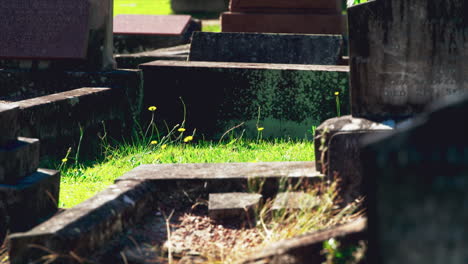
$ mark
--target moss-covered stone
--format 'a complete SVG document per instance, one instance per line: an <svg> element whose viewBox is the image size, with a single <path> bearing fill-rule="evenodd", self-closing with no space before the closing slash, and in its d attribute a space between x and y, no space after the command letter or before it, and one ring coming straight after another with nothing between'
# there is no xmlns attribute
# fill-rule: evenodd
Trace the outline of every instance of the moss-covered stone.
<svg viewBox="0 0 468 264"><path fill-rule="evenodd" d="M154 105L158 106L158 119L167 121L170 127L183 121L183 110L179 97L183 99L187 109L186 120L186 128L194 129L208 137L217 137L235 125L244 122L248 125L248 135L257 136L257 126L265 127L264 136L282 137L286 136L304 138L304 135L309 134L312 126L316 126L326 119L337 116L337 97L340 103L341 114L349 113L348 74L348 66L333 66L266 64L232 63L214 62L190 62L159 61L141 65L145 76L144 95L144 106ZM335 91L340 94L335 97Z"/></svg>

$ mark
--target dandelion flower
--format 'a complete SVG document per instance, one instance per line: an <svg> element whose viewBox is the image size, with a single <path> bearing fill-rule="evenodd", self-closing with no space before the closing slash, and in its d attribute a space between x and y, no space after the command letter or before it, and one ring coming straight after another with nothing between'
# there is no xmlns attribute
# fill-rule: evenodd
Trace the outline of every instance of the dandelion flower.
<svg viewBox="0 0 468 264"><path fill-rule="evenodd" d="M193 140L193 136L188 136L186 137L185 137L183 141L186 143L192 141Z"/></svg>
<svg viewBox="0 0 468 264"><path fill-rule="evenodd" d="M167 148L167 144L163 144L161 147L161 149L163 149Z"/></svg>
<svg viewBox="0 0 468 264"><path fill-rule="evenodd" d="M158 141L154 140L149 143L152 145L154 145L158 143Z"/></svg>
<svg viewBox="0 0 468 264"><path fill-rule="evenodd" d="M187 130L184 128L179 128L178 130L179 132L183 132Z"/></svg>
<svg viewBox="0 0 468 264"><path fill-rule="evenodd" d="M148 110L152 112L153 112L158 108L155 106L150 106L149 108L148 106Z"/></svg>
<svg viewBox="0 0 468 264"><path fill-rule="evenodd" d="M335 92L334 95L337 96L339 95L339 92Z"/></svg>
<svg viewBox="0 0 468 264"><path fill-rule="evenodd" d="M62 161L62 163L65 163L69 160L67 158L63 158Z"/></svg>
<svg viewBox="0 0 468 264"><path fill-rule="evenodd" d="M263 131L264 129L264 127L258 127L257 130L259 131Z"/></svg>

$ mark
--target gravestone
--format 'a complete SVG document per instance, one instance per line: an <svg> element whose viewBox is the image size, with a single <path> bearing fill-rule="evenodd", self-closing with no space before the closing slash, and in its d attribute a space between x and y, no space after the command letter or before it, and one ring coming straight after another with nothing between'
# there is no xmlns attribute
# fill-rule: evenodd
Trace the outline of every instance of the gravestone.
<svg viewBox="0 0 468 264"><path fill-rule="evenodd" d="M190 15L117 15L114 19L114 53L125 54L147 51L189 43L192 32L201 30L201 23L192 19Z"/></svg>
<svg viewBox="0 0 468 264"><path fill-rule="evenodd" d="M401 0L377 0L348 8L351 82L352 90L351 96L352 116L368 118L374 120L399 119L408 117L421 112L427 104L436 99L468 88L466 76L468 72L468 21L468 2L461 0L436 0L432 1L424 0L407 1Z"/></svg>
<svg viewBox="0 0 468 264"><path fill-rule="evenodd" d="M407 127L397 130L393 134L379 138L369 138L364 145L362 154L367 201L367 208L369 220L369 232L372 236L369 241L370 263L388 264L393 263L449 263L458 264L465 263L468 258L468 231L467 227L468 213L465 209L468 198L468 140L468 124L464 121L468 115L468 93L463 96L456 95L435 106L427 113L417 117Z"/></svg>
<svg viewBox="0 0 468 264"><path fill-rule="evenodd" d="M342 37L339 35L316 35L294 34L273 34L251 33L221 33L195 32L193 35L190 50L189 61L196 61L240 62L263 63L302 64L331 65L336 65L341 57Z"/></svg>
<svg viewBox="0 0 468 264"><path fill-rule="evenodd" d="M349 30L351 117L366 119L370 122L381 123L392 128L398 127L399 123L412 116L423 111L426 105L438 98L467 89L467 84L465 76L468 71L468 52L465 47L468 43L468 15L463 11L468 9L468 3L461 0L452 0L448 1L438 0L433 1L425 0L406 1L402 0L375 0L348 8ZM357 174L346 168L345 164L361 164L361 159L356 144L347 143L346 153L356 153L356 155L342 155L338 159L338 173L347 180ZM360 136L356 133L377 133L375 131L365 129L347 135L351 141ZM341 153L328 153L324 161L316 161L329 167L334 165L327 158ZM341 130L334 130L326 136L330 138ZM349 117L335 119L336 125Z"/></svg>
<svg viewBox="0 0 468 264"><path fill-rule="evenodd" d="M72 1L50 0L3 0L0 4L0 32L2 32L2 40L0 44L0 68L53 69L66 69L107 70L114 67L112 56L112 16L113 0L76 0Z"/></svg>
<svg viewBox="0 0 468 264"><path fill-rule="evenodd" d="M341 0L317 0L311 1L301 0L297 1L275 0L231 0L229 12L222 13L221 22L222 32L254 32L277 33L292 33L315 34L341 34L345 32L345 17L341 13L341 8L342 4Z"/></svg>

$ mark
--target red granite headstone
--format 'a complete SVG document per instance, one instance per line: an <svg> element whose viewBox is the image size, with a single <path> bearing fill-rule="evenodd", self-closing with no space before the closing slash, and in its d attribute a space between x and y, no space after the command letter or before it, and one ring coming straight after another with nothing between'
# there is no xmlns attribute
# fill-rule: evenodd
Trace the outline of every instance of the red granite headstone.
<svg viewBox="0 0 468 264"><path fill-rule="evenodd" d="M0 0L0 30L1 34L0 49L0 59L84 59L87 53L89 32L89 12L90 6L88 1L84 0L50 0L46 1L30 0Z"/></svg>
<svg viewBox="0 0 468 264"><path fill-rule="evenodd" d="M114 34L129 35L135 34L140 35L182 35L188 26L192 16L186 15L118 15L114 17Z"/></svg>
<svg viewBox="0 0 468 264"><path fill-rule="evenodd" d="M223 13L221 17L221 24L222 32L251 32L274 33L324 34L343 34L346 30L345 18L341 13L342 0L230 0L230 12Z"/></svg>
<svg viewBox="0 0 468 264"><path fill-rule="evenodd" d="M279 33L312 34L342 34L346 28L344 15L320 14L301 14L279 13L251 13L229 12L224 12L221 18L222 32L256 32Z"/></svg>

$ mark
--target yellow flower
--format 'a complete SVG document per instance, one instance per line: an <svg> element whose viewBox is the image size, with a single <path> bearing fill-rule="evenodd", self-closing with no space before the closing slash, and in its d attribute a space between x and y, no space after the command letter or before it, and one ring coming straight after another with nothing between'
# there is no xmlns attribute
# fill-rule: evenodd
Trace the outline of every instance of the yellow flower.
<svg viewBox="0 0 468 264"><path fill-rule="evenodd" d="M165 149L167 146L167 144L163 144L161 147L161 149Z"/></svg>
<svg viewBox="0 0 468 264"><path fill-rule="evenodd" d="M158 108L155 106L150 106L149 108L148 106L148 110L152 112L153 112Z"/></svg>
<svg viewBox="0 0 468 264"><path fill-rule="evenodd" d="M264 129L264 127L258 127L257 130L259 131L263 131Z"/></svg>
<svg viewBox="0 0 468 264"><path fill-rule="evenodd" d="M152 145L154 145L158 143L158 141L154 140L149 143Z"/></svg>
<svg viewBox="0 0 468 264"><path fill-rule="evenodd" d="M178 130L179 132L183 132L187 130L184 128L179 128Z"/></svg>
<svg viewBox="0 0 468 264"><path fill-rule="evenodd" d="M185 137L183 141L186 143L193 140L193 136L189 136Z"/></svg>
<svg viewBox="0 0 468 264"><path fill-rule="evenodd" d="M62 161L62 163L65 163L69 160L67 158L63 158Z"/></svg>
<svg viewBox="0 0 468 264"><path fill-rule="evenodd" d="M339 95L339 92L335 92L334 95L337 96Z"/></svg>

